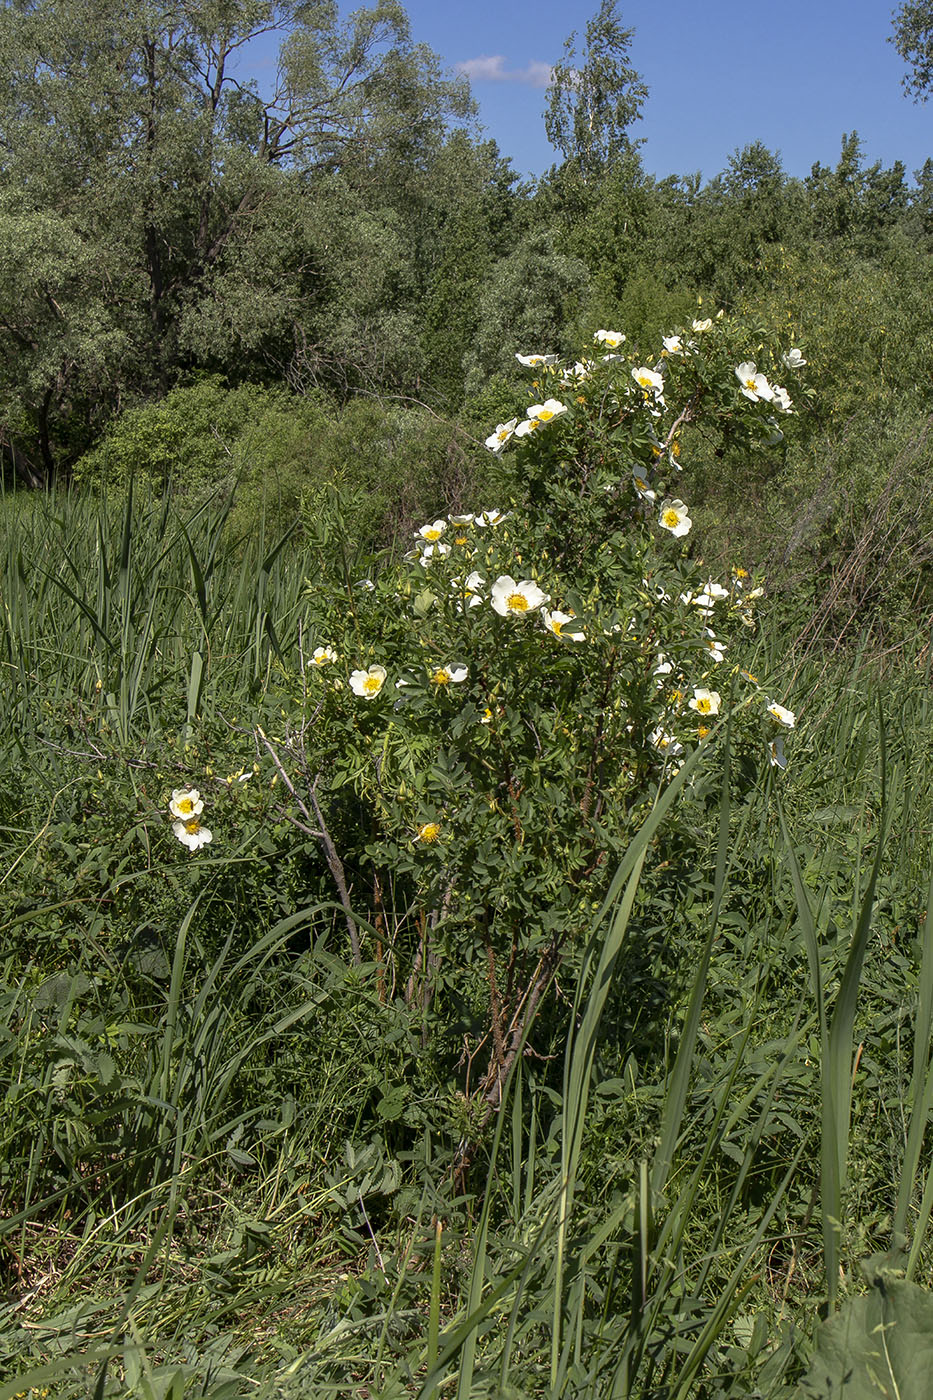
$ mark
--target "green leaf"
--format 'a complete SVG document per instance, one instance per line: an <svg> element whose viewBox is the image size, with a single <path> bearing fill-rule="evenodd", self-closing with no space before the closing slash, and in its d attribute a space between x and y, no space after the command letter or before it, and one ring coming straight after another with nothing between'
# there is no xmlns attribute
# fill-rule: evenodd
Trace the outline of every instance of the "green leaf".
<svg viewBox="0 0 933 1400"><path fill-rule="evenodd" d="M408 1094L406 1086L397 1085L388 1090L376 1105L377 1114L385 1121L393 1121L399 1118L403 1114Z"/></svg>
<svg viewBox="0 0 933 1400"><path fill-rule="evenodd" d="M809 1371L797 1391L798 1400L910 1400L928 1400L933 1362L933 1296L927 1290L899 1278L877 1277L869 1294L847 1301L837 1315L822 1323L817 1333L817 1345Z"/></svg>

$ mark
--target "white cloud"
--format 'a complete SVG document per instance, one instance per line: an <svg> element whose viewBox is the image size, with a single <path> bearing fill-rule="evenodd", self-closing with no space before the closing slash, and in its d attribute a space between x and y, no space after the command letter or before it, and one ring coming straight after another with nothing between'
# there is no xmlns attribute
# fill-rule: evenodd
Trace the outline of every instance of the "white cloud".
<svg viewBox="0 0 933 1400"><path fill-rule="evenodd" d="M552 78L551 65L531 59L523 69L506 69L506 59L503 55L480 56L456 64L457 71L463 73L472 81L500 81L524 83L534 87L545 88L550 85Z"/></svg>

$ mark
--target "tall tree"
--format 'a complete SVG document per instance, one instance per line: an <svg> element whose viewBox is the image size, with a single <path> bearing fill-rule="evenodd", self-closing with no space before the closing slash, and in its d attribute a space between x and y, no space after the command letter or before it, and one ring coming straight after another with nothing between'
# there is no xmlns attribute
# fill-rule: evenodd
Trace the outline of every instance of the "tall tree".
<svg viewBox="0 0 933 1400"><path fill-rule="evenodd" d="M627 130L638 117L648 90L630 62L629 53L634 30L624 28L617 0L602 0L597 14L586 24L584 49L578 56L576 31L565 42L564 57L553 67L547 107L544 116L548 140L568 161L574 164L585 181L601 175L632 146Z"/></svg>
<svg viewBox="0 0 933 1400"><path fill-rule="evenodd" d="M903 80L904 89L918 101L926 101L933 86L933 0L905 0L894 14L894 30L889 39L910 68Z"/></svg>

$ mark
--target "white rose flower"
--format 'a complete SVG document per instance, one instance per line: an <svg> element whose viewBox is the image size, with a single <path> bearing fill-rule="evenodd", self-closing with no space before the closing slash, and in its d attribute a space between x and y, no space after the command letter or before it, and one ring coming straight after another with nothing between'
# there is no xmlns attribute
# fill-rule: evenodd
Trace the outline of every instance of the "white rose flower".
<svg viewBox="0 0 933 1400"><path fill-rule="evenodd" d="M355 695L371 700L377 697L384 686L387 676L386 669L379 665L372 665L367 670L357 669L351 673L349 681L350 687Z"/></svg>
<svg viewBox="0 0 933 1400"><path fill-rule="evenodd" d="M499 423L494 433L490 434L485 441L485 446L498 455L504 448L514 433L518 422L517 418L513 418L506 423ZM455 522L451 516L452 523L457 523Z"/></svg>
<svg viewBox="0 0 933 1400"><path fill-rule="evenodd" d="M735 368L735 373L740 382L743 395L755 402L763 400L769 402L774 399L774 392L763 373L758 372L755 362L744 362Z"/></svg>
<svg viewBox="0 0 933 1400"><path fill-rule="evenodd" d="M685 536L690 530L692 526L692 520L689 516L687 507L681 500L667 498L662 502L659 519L661 527L668 530L676 537Z"/></svg>
<svg viewBox="0 0 933 1400"><path fill-rule="evenodd" d="M556 610L550 611L542 609L542 619L546 628L559 637L575 641L585 641L585 633L580 630L574 630L568 625L574 622L574 614Z"/></svg>
<svg viewBox="0 0 933 1400"><path fill-rule="evenodd" d="M795 727L795 714L774 701L768 701L767 712L778 722L786 727L791 728Z"/></svg>
<svg viewBox="0 0 933 1400"><path fill-rule="evenodd" d="M544 404L534 404L528 408L529 419L542 423L546 423L568 411L568 406L555 399L547 399Z"/></svg>
<svg viewBox="0 0 933 1400"><path fill-rule="evenodd" d="M465 681L468 675L468 668L464 665L442 665L429 672L429 679L436 687L443 688L451 684L459 684Z"/></svg>
<svg viewBox="0 0 933 1400"><path fill-rule="evenodd" d="M718 715L721 704L721 695L715 691L694 687L694 696L688 703L688 707L695 710L699 714L706 716L713 716Z"/></svg>
<svg viewBox="0 0 933 1400"><path fill-rule="evenodd" d="M205 827L201 826L198 816L194 816L185 820L176 820L172 826L173 834L193 853L212 840L212 832Z"/></svg>
<svg viewBox="0 0 933 1400"><path fill-rule="evenodd" d="M554 364L559 360L557 354L534 354L526 356L517 353L516 358L523 366L530 367L536 367L541 366L548 367Z"/></svg>
<svg viewBox="0 0 933 1400"><path fill-rule="evenodd" d="M520 616L536 610L548 601L548 597L535 582L528 580L517 582L510 576L500 576L492 586L490 596L491 605L498 614L504 616Z"/></svg>
<svg viewBox="0 0 933 1400"><path fill-rule="evenodd" d="M184 822L197 817L203 812L204 804L197 789L177 789L172 792L169 808L171 816Z"/></svg>

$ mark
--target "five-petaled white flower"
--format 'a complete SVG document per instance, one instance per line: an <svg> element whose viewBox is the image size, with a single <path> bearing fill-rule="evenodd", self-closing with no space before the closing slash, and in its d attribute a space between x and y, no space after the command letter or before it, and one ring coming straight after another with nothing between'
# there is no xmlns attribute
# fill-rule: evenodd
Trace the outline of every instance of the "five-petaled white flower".
<svg viewBox="0 0 933 1400"><path fill-rule="evenodd" d="M688 703L688 707L703 715L714 716L719 713L721 702L721 695L715 691L694 687L694 696Z"/></svg>
<svg viewBox="0 0 933 1400"><path fill-rule="evenodd" d="M646 395L650 392L656 397L660 397L663 390L663 375L644 366L633 368L631 372L632 376L641 388L645 391Z"/></svg>
<svg viewBox="0 0 933 1400"><path fill-rule="evenodd" d="M532 367L543 366L548 367L558 362L558 354L541 354L523 355L516 353L517 360L523 365L527 367Z"/></svg>
<svg viewBox="0 0 933 1400"><path fill-rule="evenodd" d="M762 400L770 402L774 399L774 392L767 379L763 373L758 372L755 362L744 362L735 368L735 373L740 382L742 394L754 402Z"/></svg>
<svg viewBox="0 0 933 1400"><path fill-rule="evenodd" d="M548 597L535 582L528 580L517 582L510 576L500 576L492 586L490 596L491 605L497 613L503 616L519 616L536 610L548 601Z"/></svg>
<svg viewBox="0 0 933 1400"><path fill-rule="evenodd" d="M173 833L192 853L212 840L212 832L205 827L201 826L199 817L196 815L189 818L174 821L172 827Z"/></svg>
<svg viewBox="0 0 933 1400"><path fill-rule="evenodd" d="M573 630L568 625L574 622L575 616L572 612L568 613L558 610L549 611L543 608L541 614L545 627L559 637L575 641L585 641L585 633L580 630Z"/></svg>
<svg viewBox="0 0 933 1400"><path fill-rule="evenodd" d="M807 364L807 360L803 356L801 351L797 348L791 348L781 356L782 361L786 368L793 370L799 369Z"/></svg>
<svg viewBox="0 0 933 1400"><path fill-rule="evenodd" d="M351 673L349 680L350 687L354 694L362 698L373 699L377 697L384 686L387 676L386 669L379 665L372 665L367 670L357 669Z"/></svg>
<svg viewBox="0 0 933 1400"><path fill-rule="evenodd" d="M506 516L503 512L497 509L486 509L475 516L475 524L482 528L500 523Z"/></svg>
<svg viewBox="0 0 933 1400"><path fill-rule="evenodd" d="M445 687L451 684L458 684L464 682L468 675L468 668L464 665L445 665L435 668L429 672L430 681L437 687Z"/></svg>
<svg viewBox="0 0 933 1400"><path fill-rule="evenodd" d="M676 537L685 536L690 530L692 526L692 520L689 516L687 507L681 500L668 498L662 502L659 519L661 527L667 529Z"/></svg>
<svg viewBox="0 0 933 1400"><path fill-rule="evenodd" d="M786 727L791 728L795 727L795 714L774 701L769 701L767 708L769 714L777 721Z"/></svg>
<svg viewBox="0 0 933 1400"><path fill-rule="evenodd" d="M517 418L513 418L506 423L499 423L494 433L490 434L485 441L485 446L496 454L502 451L514 433L518 423ZM452 516L451 523L458 523Z"/></svg>
<svg viewBox="0 0 933 1400"><path fill-rule="evenodd" d="M792 401L788 392L783 386L773 386L773 401L777 408L786 413L790 412L792 408Z"/></svg>
<svg viewBox="0 0 933 1400"><path fill-rule="evenodd" d="M667 355L679 355L683 353L683 345L681 336L677 335L662 338L663 348Z"/></svg>
<svg viewBox="0 0 933 1400"><path fill-rule="evenodd" d="M204 804L197 789L177 789L172 792L169 808L171 816L184 822L197 817L203 812Z"/></svg>
<svg viewBox="0 0 933 1400"><path fill-rule="evenodd" d="M447 523L444 519L439 518L430 524L422 526L416 534L415 538L420 539L430 544L436 543L447 529Z"/></svg>
<svg viewBox="0 0 933 1400"><path fill-rule="evenodd" d="M312 652L311 664L317 667L323 667L335 663L337 659L337 654L334 648L330 646L319 646Z"/></svg>
<svg viewBox="0 0 933 1400"><path fill-rule="evenodd" d="M599 330L594 335L594 340L605 345L611 350L617 349L626 341L626 336L622 333L616 331L606 330Z"/></svg>
<svg viewBox="0 0 933 1400"><path fill-rule="evenodd" d="M705 333L711 329L713 323L711 318L705 318L699 320L695 318L692 322L692 330L697 333Z"/></svg>
<svg viewBox="0 0 933 1400"><path fill-rule="evenodd" d="M551 397L542 404L532 404L528 410L529 419L542 423L546 423L568 411L568 406Z"/></svg>

